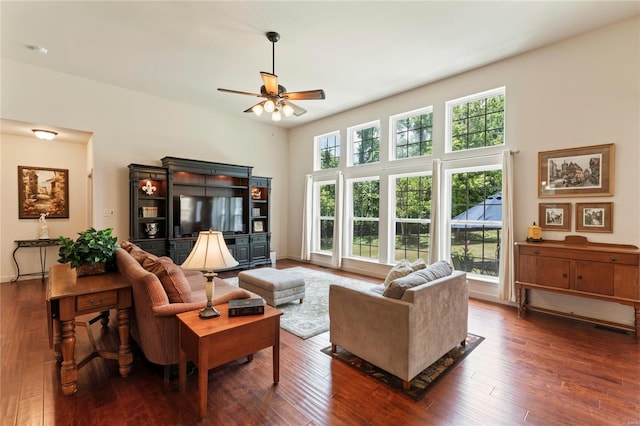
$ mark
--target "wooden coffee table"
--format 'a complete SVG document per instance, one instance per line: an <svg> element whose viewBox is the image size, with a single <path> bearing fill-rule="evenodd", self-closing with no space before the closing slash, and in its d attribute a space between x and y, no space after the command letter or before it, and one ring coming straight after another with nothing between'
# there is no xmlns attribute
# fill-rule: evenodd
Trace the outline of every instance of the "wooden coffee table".
<svg viewBox="0 0 640 426"><path fill-rule="evenodd" d="M188 358L198 367L198 384L200 416L205 418L207 411L208 370L237 359L246 356L251 360L254 353L270 346L273 348L273 383L279 383L279 360L280 318L281 312L271 306L265 305L265 314L234 317L228 317L228 304L215 306L221 313L220 317L204 320L200 318L197 310L178 314L179 326L180 358L179 363L179 386L183 391L186 387L186 363Z"/></svg>

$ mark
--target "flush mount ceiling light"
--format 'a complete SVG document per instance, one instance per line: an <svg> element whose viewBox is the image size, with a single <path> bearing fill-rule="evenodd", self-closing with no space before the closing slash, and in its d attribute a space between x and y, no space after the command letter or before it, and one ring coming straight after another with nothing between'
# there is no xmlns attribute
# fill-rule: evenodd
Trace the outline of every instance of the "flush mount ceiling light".
<svg viewBox="0 0 640 426"><path fill-rule="evenodd" d="M271 113L272 121L280 121L282 118L281 112L287 117L294 115L299 116L307 112L306 110L290 102L292 100L316 100L325 99L325 92L321 89L297 92L287 92L285 87L278 84L277 75L275 75L275 43L279 40L280 36L277 32L266 32L267 39L272 43L272 73L260 72L264 84L260 87L260 93L254 93L218 88L218 91L259 97L267 99L251 107L243 112L252 112L259 116L264 112Z"/></svg>
<svg viewBox="0 0 640 426"><path fill-rule="evenodd" d="M37 129L32 129L32 130L36 137L42 140L52 140L56 137L57 133L57 132L47 130Z"/></svg>

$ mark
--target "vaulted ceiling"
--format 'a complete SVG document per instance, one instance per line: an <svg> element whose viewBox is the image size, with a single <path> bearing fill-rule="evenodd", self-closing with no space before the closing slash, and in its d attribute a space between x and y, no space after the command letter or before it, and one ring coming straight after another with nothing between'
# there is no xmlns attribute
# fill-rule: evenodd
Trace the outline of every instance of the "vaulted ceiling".
<svg viewBox="0 0 640 426"><path fill-rule="evenodd" d="M324 88L327 99L297 102L309 112L303 116L284 119L277 126L292 127L346 110L640 14L640 2L592 1L298 1L4 1L0 2L2 57L11 59L173 100L241 116L245 109L257 102L256 98L219 92L218 87L258 93L261 83L259 71L272 72L272 48L264 33L277 30L282 37L275 47L275 71L281 84L291 91ZM267 114L260 117L245 113L247 120L271 121ZM47 55L39 54L27 46L39 46L47 49Z"/></svg>

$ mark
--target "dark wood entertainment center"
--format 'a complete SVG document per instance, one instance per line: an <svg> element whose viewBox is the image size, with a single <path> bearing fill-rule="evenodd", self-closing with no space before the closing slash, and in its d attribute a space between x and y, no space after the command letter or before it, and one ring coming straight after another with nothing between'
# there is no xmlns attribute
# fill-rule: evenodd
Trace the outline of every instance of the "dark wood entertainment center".
<svg viewBox="0 0 640 426"><path fill-rule="evenodd" d="M234 257L239 262L238 269L245 269L270 264L270 211L271 177L252 176L252 167L171 157L165 157L161 159L162 167L133 164L129 164L130 198L130 233L129 240L148 252L161 256L169 256L177 264L182 263L190 252L196 239L198 229L185 233L181 226L179 196L214 198L214 197L241 200L242 224L237 226L242 229L231 232L223 232L227 246Z"/></svg>

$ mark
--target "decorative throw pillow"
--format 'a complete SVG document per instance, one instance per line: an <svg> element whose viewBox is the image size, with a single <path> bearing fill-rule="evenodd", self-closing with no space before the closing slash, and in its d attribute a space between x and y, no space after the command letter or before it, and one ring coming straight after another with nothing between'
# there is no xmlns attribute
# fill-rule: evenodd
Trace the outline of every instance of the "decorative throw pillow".
<svg viewBox="0 0 640 426"><path fill-rule="evenodd" d="M157 258L149 256L142 263L143 268L157 276L169 298L170 303L191 302L191 289L189 283L184 275L182 269L173 263L170 258L166 257Z"/></svg>
<svg viewBox="0 0 640 426"><path fill-rule="evenodd" d="M401 260L393 266L387 275L384 282L384 286L386 287L394 280L405 276L414 271L411 266L407 260Z"/></svg>
<svg viewBox="0 0 640 426"><path fill-rule="evenodd" d="M443 277L450 275L453 270L449 264L445 261L439 261L425 268L415 271L404 277L398 278L392 281L382 294L384 296L401 300L406 290Z"/></svg>
<svg viewBox="0 0 640 426"><path fill-rule="evenodd" d="M411 267L413 271L426 268L426 262L421 258L418 259L410 264Z"/></svg>
<svg viewBox="0 0 640 426"><path fill-rule="evenodd" d="M124 246L120 245L127 250L132 257L142 265L145 259L150 258L157 261L158 257L152 254L147 252L136 245L131 243L129 243Z"/></svg>

